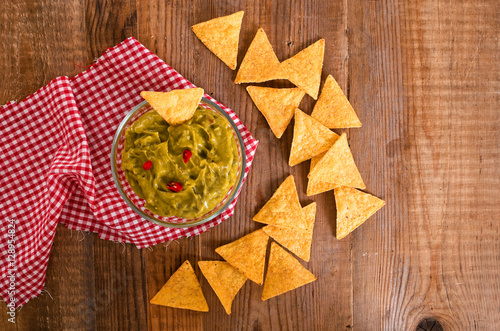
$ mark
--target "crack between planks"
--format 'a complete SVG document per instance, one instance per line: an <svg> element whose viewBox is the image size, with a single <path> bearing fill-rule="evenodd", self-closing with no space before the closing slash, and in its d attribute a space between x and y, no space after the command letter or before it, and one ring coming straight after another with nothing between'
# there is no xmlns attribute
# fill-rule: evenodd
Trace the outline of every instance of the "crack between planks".
<svg viewBox="0 0 500 331"><path fill-rule="evenodd" d="M350 49L349 38L349 27L348 23L349 19L348 10L348 0L344 0L343 3L345 19L344 29L345 33L346 55L343 61L344 61L346 76L346 95L349 101L350 99L350 85L349 62ZM350 326L353 331L354 329L354 297L353 274L353 243L351 239L349 247L350 265L351 302L350 307Z"/></svg>
<svg viewBox="0 0 500 331"><path fill-rule="evenodd" d="M350 306L351 314L351 324L350 322L351 329L355 330L354 329L354 295L353 276L353 245L351 240L349 247L350 251L350 261L351 259L350 268L351 288L351 308Z"/></svg>
<svg viewBox="0 0 500 331"><path fill-rule="evenodd" d="M136 1L135 12L135 17L136 15L135 23L132 21L131 27L132 31L132 37L133 35L135 39L136 37L136 29L138 32L138 22L139 20L137 18L137 3ZM133 13L134 13L132 5L132 0L129 0L129 9L131 14L130 18L132 19L133 17Z"/></svg>
<svg viewBox="0 0 500 331"><path fill-rule="evenodd" d="M346 86L345 90L346 92L345 94L349 101L350 99L350 77L349 66L350 46L349 41L348 12L348 0L344 0L344 10L346 19L345 20L345 24L344 28L346 39L346 49L347 53L344 59L346 71Z"/></svg>
<svg viewBox="0 0 500 331"><path fill-rule="evenodd" d="M90 256L91 265L89 278L91 283L92 292L90 293L92 297L92 319L93 327L97 329L97 316L96 309L97 303L96 296L97 298L96 287L96 276L95 267L96 269L94 247L95 243L94 236L90 235L89 238L89 243L91 258ZM92 23L87 20L88 16L87 7L89 4L87 0L82 3L82 29L83 27L85 41L82 45L82 54L85 59L89 62L89 58L93 58L92 53L91 47L87 48L88 44L90 47L90 40L89 31L92 31ZM102 240L99 237L98 240Z"/></svg>

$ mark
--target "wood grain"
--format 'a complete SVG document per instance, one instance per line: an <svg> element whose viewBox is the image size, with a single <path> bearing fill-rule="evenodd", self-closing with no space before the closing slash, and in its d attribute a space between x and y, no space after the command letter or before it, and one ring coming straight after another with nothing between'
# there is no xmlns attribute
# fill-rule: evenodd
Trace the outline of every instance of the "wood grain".
<svg viewBox="0 0 500 331"><path fill-rule="evenodd" d="M499 324L499 304L498 221L498 186L500 178L498 165L499 135L498 94L499 66L494 64L499 45L494 32L498 27L499 4L495 1L466 3L424 1L407 5L403 2L373 2L368 5L364 1L353 2L349 10L350 52L350 96L356 109L362 109L361 121L370 123L351 135L351 143L369 190L387 200L387 206L353 235L353 272L354 306L363 308L361 313L354 313L354 325L367 325L377 321L373 329L415 329L420 321L432 317L448 330L495 329Z"/></svg>
<svg viewBox="0 0 500 331"><path fill-rule="evenodd" d="M410 1L317 0L279 1L125 0L13 1L0 2L0 103L23 98L58 75L73 75L83 69L73 65L91 62L108 48L133 35L185 77L234 110L260 142L252 169L247 179L233 217L205 234L141 250L58 227L47 274L46 293L28 303L18 314L16 326L0 318L0 329L163 330L407 330L439 328L446 330L496 330L500 324L500 194L500 76L499 55L500 3L495 0L457 1ZM245 10L238 57L240 63L259 26L265 30L280 60L285 60L318 39L326 38L323 80L331 73L347 94L363 124L361 129L338 130L347 132L354 157L370 193L385 199L387 205L346 239L335 240L335 204L332 191L311 198L305 195L309 162L290 168L287 164L293 133L293 122L280 140L276 139L242 86L232 83L236 74L218 59L191 33L190 25L240 10ZM222 260L213 250L262 226L250 220L289 173L295 176L302 205L317 201L318 209L310 263L302 263L318 277L316 282L264 302L260 299L262 287L248 281L234 300L232 314L228 316L196 264L201 260ZM150 305L149 301L186 258L193 264L211 310L208 314ZM299 108L310 114L315 101L306 95ZM287 81L273 81L259 86L291 87Z"/></svg>
<svg viewBox="0 0 500 331"><path fill-rule="evenodd" d="M65 1L61 0L52 1L48 0L41 1L1 1L0 6L0 36L2 37L0 57L0 67L2 78L0 82L0 100L2 104L12 100L20 100L34 92L54 78L63 75L74 75L76 68L72 61L79 61L85 54L85 39L82 24L84 15L82 2L78 0ZM72 19L68 20L69 15Z"/></svg>

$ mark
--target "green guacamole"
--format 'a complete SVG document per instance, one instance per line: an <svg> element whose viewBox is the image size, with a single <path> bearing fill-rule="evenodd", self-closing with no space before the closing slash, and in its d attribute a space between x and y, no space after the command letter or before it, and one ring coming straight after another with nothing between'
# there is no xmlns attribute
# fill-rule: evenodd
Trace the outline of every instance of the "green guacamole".
<svg viewBox="0 0 500 331"><path fill-rule="evenodd" d="M154 109L141 116L125 133L125 143L121 166L131 187L138 196L145 200L145 207L155 214L163 216L174 216L190 219L199 217L211 210L223 200L229 190L235 183L238 170L238 149L229 124L226 119L210 110L198 107L193 117L188 121L178 126L170 126ZM175 192L168 188L173 183L181 188L179 192ZM187 151L191 151L189 160L185 163ZM143 166L149 161L150 168L146 171Z"/></svg>

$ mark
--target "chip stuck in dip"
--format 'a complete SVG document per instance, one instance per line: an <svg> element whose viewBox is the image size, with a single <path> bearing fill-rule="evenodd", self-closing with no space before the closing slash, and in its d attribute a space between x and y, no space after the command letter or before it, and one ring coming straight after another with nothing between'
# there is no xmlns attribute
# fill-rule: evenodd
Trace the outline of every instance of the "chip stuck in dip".
<svg viewBox="0 0 500 331"><path fill-rule="evenodd" d="M175 216L187 219L193 219L202 216L217 206L235 183L239 165L238 148L228 121L222 116L209 109L198 106L191 119L177 126L172 126L153 109L137 119L126 131L121 166L128 182L135 193L145 201L145 207L153 213L162 216Z"/></svg>

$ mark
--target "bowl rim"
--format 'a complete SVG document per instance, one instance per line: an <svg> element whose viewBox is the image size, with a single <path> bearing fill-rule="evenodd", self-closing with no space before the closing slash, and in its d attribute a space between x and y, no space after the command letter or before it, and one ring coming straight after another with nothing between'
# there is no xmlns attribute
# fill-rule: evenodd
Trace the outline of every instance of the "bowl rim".
<svg viewBox="0 0 500 331"><path fill-rule="evenodd" d="M110 156L110 163L113 180L116 187L120 195L127 205L137 214L144 219L161 226L171 228L188 228L203 224L217 217L227 209L236 197L240 190L245 176L246 164L246 152L244 143L240 132L236 124L227 112L222 109L219 105L203 96L200 103L205 103L214 108L223 116L225 117L235 132L239 142L241 151L241 173L232 194L217 212L204 219L195 222L179 223L166 223L153 218L141 211L127 196L124 192L119 182L118 176L116 172L116 157L117 143L122 131L129 120L135 113L137 111L148 103L146 100L135 106L123 119L116 130L112 145Z"/></svg>

